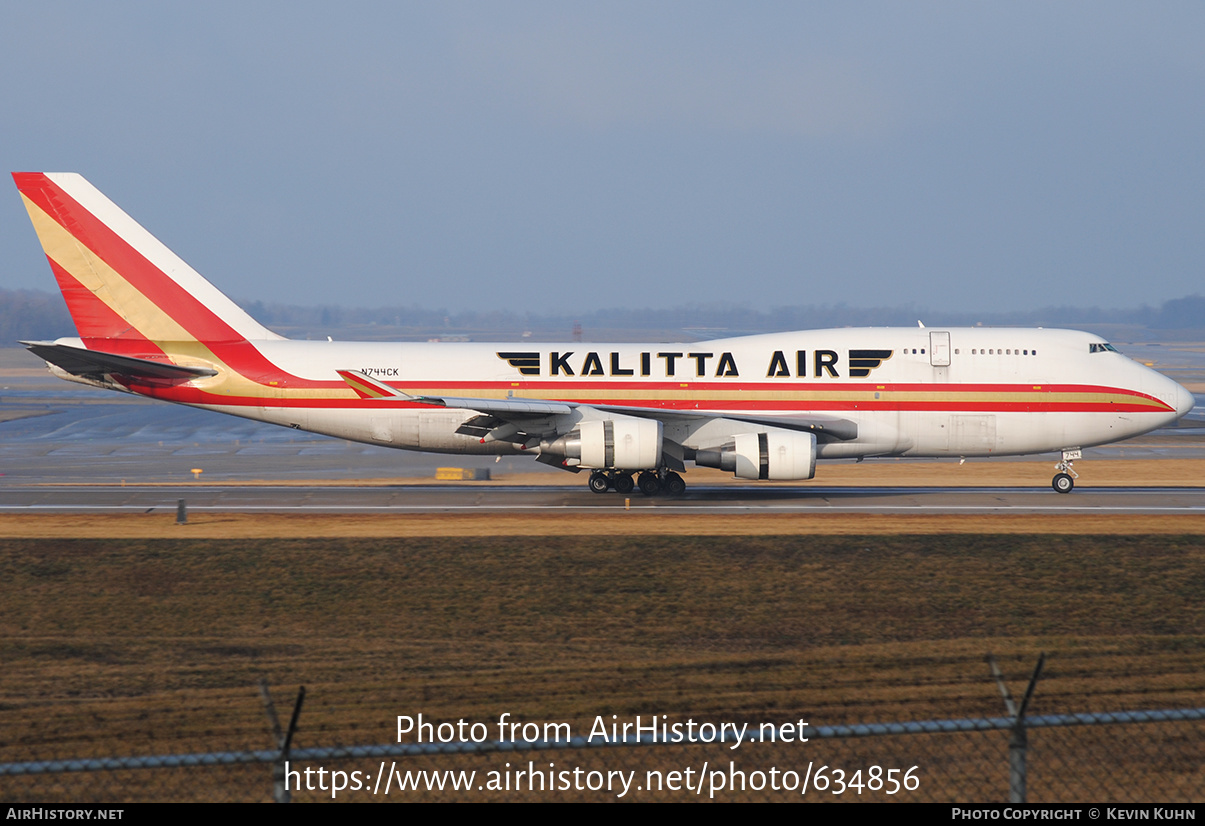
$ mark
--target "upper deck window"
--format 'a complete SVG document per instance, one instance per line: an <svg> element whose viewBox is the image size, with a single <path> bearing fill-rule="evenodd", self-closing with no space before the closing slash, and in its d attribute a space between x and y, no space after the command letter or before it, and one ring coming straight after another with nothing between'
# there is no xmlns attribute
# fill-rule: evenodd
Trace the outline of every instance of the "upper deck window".
<svg viewBox="0 0 1205 826"><path fill-rule="evenodd" d="M1089 353L1107 352L1105 351L1114 352L1118 352L1115 347L1108 343L1090 343L1089 348Z"/></svg>

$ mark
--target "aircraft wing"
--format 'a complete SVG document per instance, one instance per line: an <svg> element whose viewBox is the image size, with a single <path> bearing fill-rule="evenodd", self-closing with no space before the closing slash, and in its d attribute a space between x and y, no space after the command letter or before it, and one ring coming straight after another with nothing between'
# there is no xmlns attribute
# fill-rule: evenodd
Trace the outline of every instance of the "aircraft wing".
<svg viewBox="0 0 1205 826"><path fill-rule="evenodd" d="M363 398L388 398L443 407L472 410L484 415L463 425L461 431L469 435L476 435L475 429L489 430L504 422L519 423L533 419L566 414L576 408L587 407L612 413L671 422L705 421L720 418L781 429L815 433L821 441L844 441L856 439L858 435L857 424L851 420L817 414L797 415L780 417L762 416L744 416L737 413L722 414L617 405L590 405L568 402L521 399L499 399L439 396L414 396L401 392L358 371L338 370L339 375Z"/></svg>
<svg viewBox="0 0 1205 826"><path fill-rule="evenodd" d="M188 380L200 377L216 375L216 371L208 368L183 366L170 363L125 356L43 341L21 341L29 350L39 357L72 375L84 377L99 377L109 373L131 378Z"/></svg>
<svg viewBox="0 0 1205 826"><path fill-rule="evenodd" d="M664 422L677 421L702 421L720 418L752 424L801 432L814 432L820 441L846 441L856 439L858 435L857 423L850 420L816 414L791 415L782 417L762 416L748 416L737 413L696 412L657 408L649 408L612 405L590 405L595 409L645 418L655 418Z"/></svg>

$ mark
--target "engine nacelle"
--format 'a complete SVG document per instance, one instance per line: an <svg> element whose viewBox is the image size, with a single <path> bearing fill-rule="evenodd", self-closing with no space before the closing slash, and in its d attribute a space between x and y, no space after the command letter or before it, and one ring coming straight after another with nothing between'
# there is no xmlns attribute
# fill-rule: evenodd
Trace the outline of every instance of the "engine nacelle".
<svg viewBox="0 0 1205 826"><path fill-rule="evenodd" d="M657 420L628 417L609 420L584 421L573 431L553 441L541 443L541 452L567 456L571 463L584 468L630 470L652 470L661 466L663 424Z"/></svg>
<svg viewBox="0 0 1205 826"><path fill-rule="evenodd" d="M737 478L773 480L805 480L814 478L816 458L816 437L814 433L771 432L737 434L732 442L718 449L698 450L695 459L697 465L717 468L734 473Z"/></svg>

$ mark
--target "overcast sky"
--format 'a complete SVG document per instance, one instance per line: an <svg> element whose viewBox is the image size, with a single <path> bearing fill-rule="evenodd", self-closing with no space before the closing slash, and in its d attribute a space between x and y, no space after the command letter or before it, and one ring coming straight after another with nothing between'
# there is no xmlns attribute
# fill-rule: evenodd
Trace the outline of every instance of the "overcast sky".
<svg viewBox="0 0 1205 826"><path fill-rule="evenodd" d="M1060 304L1130 307L1205 291L1205 3L876 3L253 3L62 2L0 4L0 153L7 170L78 171L224 291L237 298L305 304L552 311L730 302L762 310L782 304L912 305L932 309L1018 310ZM51 289L54 283L12 183L0 203L1 287Z"/></svg>

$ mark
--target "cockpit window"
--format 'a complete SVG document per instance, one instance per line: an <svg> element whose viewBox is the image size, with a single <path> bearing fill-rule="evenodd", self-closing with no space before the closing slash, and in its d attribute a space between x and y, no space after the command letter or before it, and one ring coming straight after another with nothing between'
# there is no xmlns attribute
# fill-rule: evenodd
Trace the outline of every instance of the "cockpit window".
<svg viewBox="0 0 1205 826"><path fill-rule="evenodd" d="M1108 343L1090 343L1089 348L1089 353L1107 352L1118 352L1114 346Z"/></svg>

